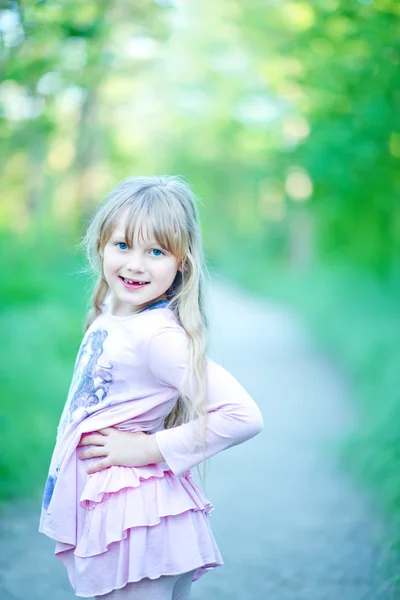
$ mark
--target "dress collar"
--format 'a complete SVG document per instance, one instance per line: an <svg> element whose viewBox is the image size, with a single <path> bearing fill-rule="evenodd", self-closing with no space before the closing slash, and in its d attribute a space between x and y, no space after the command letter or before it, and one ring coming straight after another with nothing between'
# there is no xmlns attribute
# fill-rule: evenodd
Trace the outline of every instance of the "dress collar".
<svg viewBox="0 0 400 600"><path fill-rule="evenodd" d="M164 299L160 299L145 307L137 312L136 314L138 314L147 310L151 310L159 308L163 308L167 307L168 303L168 300Z"/></svg>

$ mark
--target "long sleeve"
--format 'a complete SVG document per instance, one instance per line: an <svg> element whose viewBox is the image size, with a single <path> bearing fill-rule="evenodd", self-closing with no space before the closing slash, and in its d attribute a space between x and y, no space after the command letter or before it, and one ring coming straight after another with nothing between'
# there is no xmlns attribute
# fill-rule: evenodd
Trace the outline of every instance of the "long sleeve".
<svg viewBox="0 0 400 600"><path fill-rule="evenodd" d="M205 451L205 457L209 458L221 451L246 441L260 432L263 427L262 415L257 405L246 391L233 376L222 367L211 360L207 358L207 425ZM154 376L163 384L180 390L183 381L188 352L188 338L183 330L173 327L165 328L151 338L148 348L148 359L150 368ZM197 434L198 419L182 425L157 432L156 440L161 453L173 472L178 474L201 463L203 459L203 445ZM191 449L196 435L196 444L192 452ZM188 393L188 387L184 386L183 392Z"/></svg>

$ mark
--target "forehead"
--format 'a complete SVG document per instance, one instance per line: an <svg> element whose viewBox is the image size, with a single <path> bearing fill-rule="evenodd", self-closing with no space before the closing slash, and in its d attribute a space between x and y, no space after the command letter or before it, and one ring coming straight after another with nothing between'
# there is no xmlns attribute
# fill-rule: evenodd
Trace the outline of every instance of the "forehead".
<svg viewBox="0 0 400 600"><path fill-rule="evenodd" d="M124 209L117 217L112 230L112 236L121 237L119 238L135 240L137 242L155 241L156 238L155 233L151 225L145 219L141 219L137 226L128 220L128 210Z"/></svg>

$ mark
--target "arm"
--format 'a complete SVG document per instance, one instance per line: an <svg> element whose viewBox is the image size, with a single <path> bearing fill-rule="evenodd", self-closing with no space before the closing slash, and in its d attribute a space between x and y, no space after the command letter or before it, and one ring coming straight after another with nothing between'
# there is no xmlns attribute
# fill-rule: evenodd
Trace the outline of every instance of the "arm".
<svg viewBox="0 0 400 600"><path fill-rule="evenodd" d="M259 433L263 426L262 415L257 405L234 377L219 365L207 358L207 407L208 413L207 422L205 458L209 458L221 451L243 442ZM148 359L151 371L163 384L180 389L183 380L188 352L188 340L184 331L176 328L166 328L152 337L148 349ZM154 457L158 453L153 441L155 441L162 456L174 473L178 474L202 462L203 458L203 447L201 439L197 441L193 452L190 451L198 429L198 419L180 426L158 432L149 437L149 444L153 444ZM188 393L187 387L183 392Z"/></svg>

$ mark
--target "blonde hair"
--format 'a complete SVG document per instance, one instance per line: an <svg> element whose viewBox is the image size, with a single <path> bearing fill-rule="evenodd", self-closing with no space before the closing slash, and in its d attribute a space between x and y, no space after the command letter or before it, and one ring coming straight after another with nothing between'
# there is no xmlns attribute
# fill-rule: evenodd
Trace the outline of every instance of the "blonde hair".
<svg viewBox="0 0 400 600"><path fill-rule="evenodd" d="M189 343L189 352L186 378L194 375L195 384L192 388L193 395L191 399L180 390L180 396L174 408L165 421L165 427L170 428L197 419L202 426L203 458L205 450L206 410L206 355L207 321L204 305L204 281L206 273L198 215L194 194L189 186L182 178L175 176L151 176L147 177L130 177L119 183L106 197L105 201L99 208L90 224L82 243L86 250L89 264L97 277L91 300L92 305L86 320L86 330L101 312L109 287L103 276L102 265L102 254L106 244L113 232L116 222L122 210L127 210L125 237L131 241L135 232L143 235L143 226L151 230L160 245L174 255L181 263L181 268L167 292L168 305L187 334Z"/></svg>

